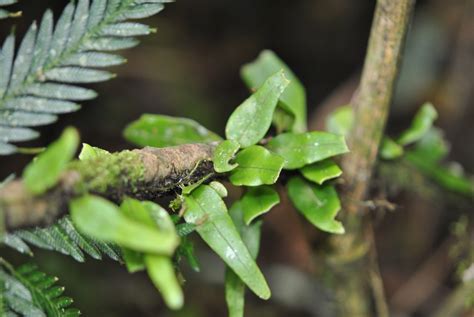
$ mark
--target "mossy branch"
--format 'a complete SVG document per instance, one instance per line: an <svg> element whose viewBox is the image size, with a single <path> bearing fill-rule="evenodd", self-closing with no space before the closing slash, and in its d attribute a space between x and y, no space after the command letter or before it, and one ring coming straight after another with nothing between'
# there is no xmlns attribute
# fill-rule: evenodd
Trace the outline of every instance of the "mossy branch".
<svg viewBox="0 0 474 317"><path fill-rule="evenodd" d="M0 211L3 215L6 228L9 231L25 227L48 225L66 212L69 200L74 197L86 193L93 193L118 202L125 196L153 200L182 186L196 182L206 175L214 173L213 166L211 161L215 144L186 144L178 146L165 148L154 148L148 147L131 151L124 151L81 161L73 161L67 170L63 172L57 185L44 194L36 196L29 192L21 179L15 180L8 183L0 190Z"/></svg>

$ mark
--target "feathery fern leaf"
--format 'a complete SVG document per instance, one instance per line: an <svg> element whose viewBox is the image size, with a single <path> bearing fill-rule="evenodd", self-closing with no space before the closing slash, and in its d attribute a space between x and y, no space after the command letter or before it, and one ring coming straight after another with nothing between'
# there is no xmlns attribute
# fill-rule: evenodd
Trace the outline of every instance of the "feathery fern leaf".
<svg viewBox="0 0 474 317"><path fill-rule="evenodd" d="M28 264L15 269L8 263L0 258L0 281L3 286L2 292L4 315L20 316L35 316L39 317L54 316L54 317L79 316L80 312L78 309L70 307L73 301L70 297L61 296L64 292L64 287L55 285L58 279L48 275L38 270L37 266Z"/></svg>
<svg viewBox="0 0 474 317"><path fill-rule="evenodd" d="M122 64L126 59L109 52L134 47L138 42L134 37L149 34L155 30L144 24L126 21L132 19L139 19L151 16L161 11L166 0L78 0L76 5L71 1L65 8L54 27L52 11L46 11L39 25L33 23L23 38L16 54L14 46L15 38L13 34L9 35L3 44L0 53L0 156L16 152L17 148L10 143L31 140L38 136L37 132L28 128L49 124L57 120L57 115L78 110L80 106L75 102L94 98L97 94L93 90L76 86L78 84L101 82L112 78L116 75L99 68ZM0 0L0 4L8 1Z"/></svg>
<svg viewBox="0 0 474 317"><path fill-rule="evenodd" d="M3 243L21 253L28 254L33 254L27 243L43 249L56 251L69 256L80 262L85 262L85 253L93 258L100 260L104 254L114 260L119 261L121 257L119 249L113 245L97 241L85 236L77 231L70 219L66 216L53 225L47 228L39 228L23 230L19 230L10 234L6 234L3 238Z"/></svg>
<svg viewBox="0 0 474 317"><path fill-rule="evenodd" d="M17 12L11 12L2 8L0 8L0 19L4 19L10 17L16 17L21 16L21 11ZM0 0L0 7L6 6L14 4L18 2L17 0Z"/></svg>

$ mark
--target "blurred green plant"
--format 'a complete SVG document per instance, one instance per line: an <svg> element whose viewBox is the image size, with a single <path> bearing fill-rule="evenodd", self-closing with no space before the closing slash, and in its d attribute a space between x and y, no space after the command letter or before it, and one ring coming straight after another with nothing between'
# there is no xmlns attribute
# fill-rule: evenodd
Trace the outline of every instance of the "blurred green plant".
<svg viewBox="0 0 474 317"><path fill-rule="evenodd" d="M139 146L171 149L190 144L204 144L213 150L207 162L214 170L200 173L201 162L188 172L189 179L179 179L175 188L162 183L172 200L167 209L148 199L156 188L147 188L143 194L135 186L129 192L117 187L123 184L136 186L126 178L133 178L146 187L144 159L132 150L114 154L84 143L78 160L72 160L79 146L79 132L70 127L25 168L23 180L27 194L34 198L50 195L68 205L70 213L49 227L17 230L2 234L2 242L22 253L33 255L28 243L41 248L58 251L82 262L87 254L99 260L104 254L124 264L130 272L146 271L170 309L180 309L185 303L180 281L180 264L184 259L197 272L199 266L190 235L196 234L226 263L225 295L230 317L244 316L244 299L246 286L261 299L270 299L271 290L257 263L263 216L280 203L280 194L286 191L296 211L318 229L331 234L345 234L344 224L336 219L342 206L335 185L343 172L334 158L349 152L344 139L354 123L351 107L341 107L328 117L328 132L306 130L306 92L300 81L274 52L264 51L255 61L242 67L241 75L252 94L230 114L223 138L193 120L146 113L124 129L124 137ZM37 133L24 127L49 123L57 118L54 114L75 110L78 106L69 100L84 100L96 96L94 91L69 84L103 81L112 77L110 73L94 69L123 63L123 58L101 52L134 46L137 42L131 37L150 33L152 29L145 25L122 21L150 16L161 10L164 0L120 0L96 1L80 0L67 5L53 31L51 11L46 12L38 32L34 23L27 33L14 60L14 35L8 37L2 49L0 68L5 76L0 81L0 135L0 152L9 153L17 150L10 142L32 139ZM437 114L432 104L425 104L415 116L410 127L397 138L384 137L379 156L388 162L405 160L447 189L471 196L474 192L472 181L442 163L448 149L439 130L432 126ZM78 312L67 307L72 301L59 296L63 288L53 287L55 280L31 267L15 269L2 259L0 308L5 312L27 315L75 316ZM84 179L101 183L70 187L66 197L54 197L55 189L67 182L62 178L68 171L74 176L100 174L99 180L90 177ZM242 187L242 195L228 208L224 199L231 186ZM130 192L143 199L138 200L125 195ZM122 175L121 164L127 167L127 175ZM109 189L114 189L114 197L106 196ZM196 174L200 178L189 181ZM98 171L105 167L111 170Z"/></svg>

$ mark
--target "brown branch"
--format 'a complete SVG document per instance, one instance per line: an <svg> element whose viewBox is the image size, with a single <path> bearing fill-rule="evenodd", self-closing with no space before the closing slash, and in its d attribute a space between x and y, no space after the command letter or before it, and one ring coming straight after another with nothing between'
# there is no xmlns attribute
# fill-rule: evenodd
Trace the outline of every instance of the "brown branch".
<svg viewBox="0 0 474 317"><path fill-rule="evenodd" d="M396 80L398 76L402 51L415 1L411 0L394 1L390 0L378 0L376 9L360 85L352 104L355 113L353 130L348 141L351 149L351 154L346 156L342 162L348 194L351 201L363 200L365 196L372 173L389 110L393 95ZM357 206L349 204L345 207L348 212L358 212Z"/></svg>
<svg viewBox="0 0 474 317"><path fill-rule="evenodd" d="M75 161L71 163L69 168L62 174L57 185L46 193L36 196L30 193L21 179L12 181L0 189L0 215L3 214L5 225L8 231L24 227L48 225L66 212L69 200L84 193L93 193L118 202L125 196L143 199L155 199L171 191L176 190L178 186L194 183L205 175L214 173L213 166L211 160L215 144L187 144L174 147L162 148L151 148L100 155L96 158L82 161Z"/></svg>
<svg viewBox="0 0 474 317"><path fill-rule="evenodd" d="M374 235L370 218L365 216L361 204L366 198L381 139L383 134L398 74L403 47L414 5L415 0L378 0L377 3L361 79L359 87L351 103L354 109L354 124L348 140L351 153L343 158L342 163L344 174L344 212L342 216L346 229L346 235L331 238L335 258L345 259L340 262L331 263L330 268L336 275L336 294L342 315L351 315L370 316L372 311L370 300L369 285L374 295L375 305L378 316L389 316L377 262L375 258L376 253Z"/></svg>

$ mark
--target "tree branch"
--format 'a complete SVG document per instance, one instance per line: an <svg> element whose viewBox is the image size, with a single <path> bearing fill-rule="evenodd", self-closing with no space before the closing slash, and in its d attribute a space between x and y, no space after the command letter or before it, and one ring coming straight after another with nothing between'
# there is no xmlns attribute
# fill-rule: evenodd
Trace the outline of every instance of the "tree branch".
<svg viewBox="0 0 474 317"><path fill-rule="evenodd" d="M393 95L396 80L398 76L403 47L414 5L416 0L378 0L377 3L360 84L352 103L354 110L354 125L349 136L348 142L351 153L343 158L342 163L344 174L343 222L346 228L346 235L331 238L335 256L344 259L331 264L330 270L335 272L336 292L342 315L353 315L368 316L372 315L369 287L370 282L373 291L377 316L389 316L382 285L376 258L374 235L370 218L362 215L363 208L361 202L366 199L374 166Z"/></svg>
<svg viewBox="0 0 474 317"><path fill-rule="evenodd" d="M57 185L44 194L35 196L30 193L21 179L15 180L8 183L0 190L0 214L3 214L5 226L9 231L25 227L49 225L67 211L68 202L74 197L87 193L97 194L117 202L121 201L124 196L128 196L143 199L155 199L182 186L196 182L206 175L214 173L213 166L211 160L215 144L187 144L178 146L165 148L153 148L147 147L142 149L101 155L95 158L81 161L73 161L68 169L63 172Z"/></svg>

